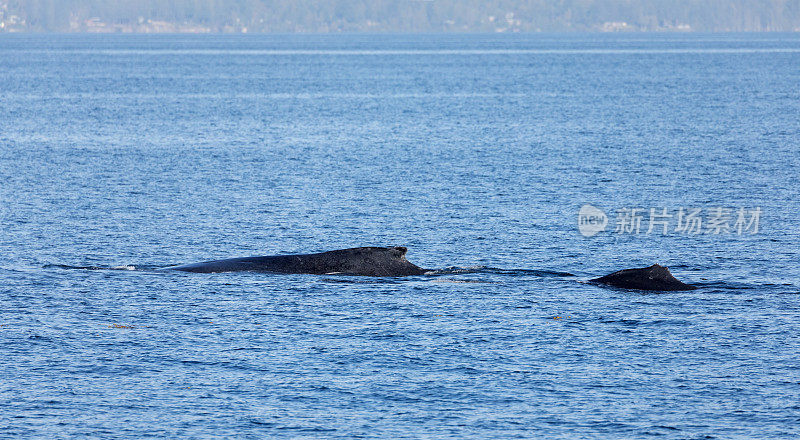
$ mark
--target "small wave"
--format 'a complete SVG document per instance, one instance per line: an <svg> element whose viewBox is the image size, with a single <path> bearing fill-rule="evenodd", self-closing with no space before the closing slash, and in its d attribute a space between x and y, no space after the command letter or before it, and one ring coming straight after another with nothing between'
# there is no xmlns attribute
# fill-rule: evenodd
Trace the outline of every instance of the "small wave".
<svg viewBox="0 0 800 440"><path fill-rule="evenodd" d="M475 280L469 279L435 279L430 282L436 283L440 283L469 284L501 284L500 282L494 281Z"/></svg>
<svg viewBox="0 0 800 440"><path fill-rule="evenodd" d="M490 273L502 274L519 275L529 275L543 277L574 277L575 275L571 273L567 272L547 270L525 269L509 269L489 268Z"/></svg>
<svg viewBox="0 0 800 440"><path fill-rule="evenodd" d="M54 268L72 270L114 270L133 271L137 270L137 267L133 265L125 265L105 267L103 266L79 266L60 264L47 264L42 267L48 269Z"/></svg>
<svg viewBox="0 0 800 440"><path fill-rule="evenodd" d="M426 275L444 275L467 274L477 273L482 274L509 275L522 275L542 277L573 277L576 275L566 272L547 270L523 269L504 269L485 266L473 266L469 267L452 267L426 272Z"/></svg>
<svg viewBox="0 0 800 440"><path fill-rule="evenodd" d="M136 270L136 267L132 265L123 265L121 266L117 266L111 267L111 270L125 270L132 271Z"/></svg>
<svg viewBox="0 0 800 440"><path fill-rule="evenodd" d="M787 280L783 280L775 282L752 282L730 281L701 281L690 283L699 288L714 288L730 290L743 290L768 289L775 289L796 288L797 285Z"/></svg>
<svg viewBox="0 0 800 440"><path fill-rule="evenodd" d="M322 278L322 281L331 283L348 284L392 284L398 282L392 279L385 277L349 277L335 278Z"/></svg>
<svg viewBox="0 0 800 440"><path fill-rule="evenodd" d="M447 268L431 270L424 273L427 275L437 275L458 274L481 273L488 268L485 266L480 266L458 267L453 266Z"/></svg>

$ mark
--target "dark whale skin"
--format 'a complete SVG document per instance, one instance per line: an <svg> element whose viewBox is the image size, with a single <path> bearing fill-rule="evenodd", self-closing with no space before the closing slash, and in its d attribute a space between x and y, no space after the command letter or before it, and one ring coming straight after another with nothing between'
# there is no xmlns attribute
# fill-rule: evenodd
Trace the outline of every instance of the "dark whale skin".
<svg viewBox="0 0 800 440"><path fill-rule="evenodd" d="M336 273L367 276L401 276L422 275L427 271L406 260L405 256L407 249L403 247L360 247L310 254L246 257L209 261L169 267L164 269L201 273L209 273L243 271L294 274L327 274Z"/></svg>
<svg viewBox="0 0 800 440"><path fill-rule="evenodd" d="M649 267L643 268L624 269L602 277L590 280L590 282L608 285L621 288L657 291L678 291L693 290L697 287L681 282L674 277L666 267L655 264Z"/></svg>

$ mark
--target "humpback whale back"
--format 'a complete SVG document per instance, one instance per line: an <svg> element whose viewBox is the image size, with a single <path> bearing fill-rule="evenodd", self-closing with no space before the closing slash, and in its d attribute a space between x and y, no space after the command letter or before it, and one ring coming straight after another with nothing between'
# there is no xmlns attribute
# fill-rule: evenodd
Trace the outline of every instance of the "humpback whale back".
<svg viewBox="0 0 800 440"><path fill-rule="evenodd" d="M219 272L246 271L284 273L328 274L335 273L370 276L403 276L424 274L425 270L409 262L405 257L407 249L403 247L359 247L312 254L282 255L238 258L210 261L170 267L166 269L193 272L208 273Z"/></svg>
<svg viewBox="0 0 800 440"><path fill-rule="evenodd" d="M645 268L624 269L602 277L590 280L592 282L623 288L644 290L669 291L694 290L696 287L682 282L676 279L666 267L656 264Z"/></svg>

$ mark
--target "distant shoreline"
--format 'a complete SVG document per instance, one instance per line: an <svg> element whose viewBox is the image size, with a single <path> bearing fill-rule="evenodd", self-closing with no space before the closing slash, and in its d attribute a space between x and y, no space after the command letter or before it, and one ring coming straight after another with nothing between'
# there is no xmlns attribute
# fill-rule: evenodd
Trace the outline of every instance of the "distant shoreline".
<svg viewBox="0 0 800 440"><path fill-rule="evenodd" d="M215 0L141 0L134 2L100 2L92 0L53 1L24 1L0 0L0 32L131 33L176 33L180 34L221 33L432 33L601 32L800 32L800 11L796 1L776 0L674 0L667 2L660 0L588 0L561 2L505 0L330 0L322 2L311 0L240 0L232 3Z"/></svg>
<svg viewBox="0 0 800 440"><path fill-rule="evenodd" d="M411 35L682 35L720 35L753 34L786 35L800 34L800 29L796 30L738 31L671 31L667 30L645 31L628 31L610 32L594 30L529 31L509 32L467 31L368 31L307 32L276 31L272 32L226 32L222 31L200 32L99 32L73 31L42 31L38 30L12 31L0 31L0 36L7 35L263 35Z"/></svg>

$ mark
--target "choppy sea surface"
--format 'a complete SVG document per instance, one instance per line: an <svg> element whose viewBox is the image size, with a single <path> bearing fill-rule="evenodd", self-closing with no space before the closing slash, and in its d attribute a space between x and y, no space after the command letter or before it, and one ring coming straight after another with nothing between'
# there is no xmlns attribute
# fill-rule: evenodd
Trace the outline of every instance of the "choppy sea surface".
<svg viewBox="0 0 800 440"><path fill-rule="evenodd" d="M214 437L255 438L797 438L800 429L800 34L475 35L177 36L0 35L0 437L75 438ZM409 260L433 272L408 278L372 278L340 275L198 274L157 271L159 267L227 257L315 252L366 245L407 245ZM694 291L658 294L588 285L589 278L655 263L667 265L680 280L700 286ZM587 238L578 227L578 211L587 203L606 228Z"/></svg>

